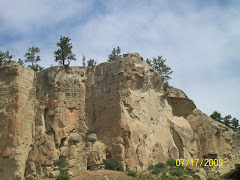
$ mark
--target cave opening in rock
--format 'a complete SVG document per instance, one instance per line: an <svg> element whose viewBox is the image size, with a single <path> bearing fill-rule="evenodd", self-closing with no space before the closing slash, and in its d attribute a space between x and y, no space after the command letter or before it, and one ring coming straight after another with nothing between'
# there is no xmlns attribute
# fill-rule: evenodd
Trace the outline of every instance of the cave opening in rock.
<svg viewBox="0 0 240 180"><path fill-rule="evenodd" d="M63 147L64 146L64 142L65 142L67 138L65 137L61 139L60 147Z"/></svg>

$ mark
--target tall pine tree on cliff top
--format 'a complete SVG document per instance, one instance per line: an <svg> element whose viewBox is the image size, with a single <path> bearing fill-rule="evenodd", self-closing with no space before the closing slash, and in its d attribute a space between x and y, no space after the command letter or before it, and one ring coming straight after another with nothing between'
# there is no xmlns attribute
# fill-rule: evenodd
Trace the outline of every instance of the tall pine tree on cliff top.
<svg viewBox="0 0 240 180"><path fill-rule="evenodd" d="M68 37L61 36L60 39L60 43L59 41L56 45L60 48L58 50L54 52L55 57L55 61L58 62L64 66L70 66L69 65L71 60L76 60L75 56L76 55L72 53L72 43L70 43L70 40L72 40ZM68 64L66 65L65 62L68 61Z"/></svg>

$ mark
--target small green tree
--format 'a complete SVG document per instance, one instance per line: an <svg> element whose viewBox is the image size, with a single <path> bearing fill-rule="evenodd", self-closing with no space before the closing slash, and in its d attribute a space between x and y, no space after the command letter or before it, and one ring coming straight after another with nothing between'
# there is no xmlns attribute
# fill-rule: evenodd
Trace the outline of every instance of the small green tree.
<svg viewBox="0 0 240 180"><path fill-rule="evenodd" d="M58 62L64 66L70 66L68 65L70 65L70 61L72 60L76 60L75 56L76 55L72 53L72 43L70 43L70 40L72 40L68 37L61 36L60 39L60 43L59 41L56 45L60 48L58 50L54 52L55 57L55 61ZM65 64L66 61L68 61L68 64L66 65Z"/></svg>
<svg viewBox="0 0 240 180"><path fill-rule="evenodd" d="M232 127L230 126L232 117L231 115L228 115L223 118L223 123L228 127Z"/></svg>
<svg viewBox="0 0 240 180"><path fill-rule="evenodd" d="M24 67L25 65L24 61L20 58L19 57L18 63Z"/></svg>
<svg viewBox="0 0 240 180"><path fill-rule="evenodd" d="M146 61L151 67L152 65L152 63L150 59L148 58L147 57Z"/></svg>
<svg viewBox="0 0 240 180"><path fill-rule="evenodd" d="M4 52L0 51L0 66L4 64L6 62L12 60L13 56L12 54L11 56L9 50L8 50Z"/></svg>
<svg viewBox="0 0 240 180"><path fill-rule="evenodd" d="M224 118L222 118L220 113L216 111L215 111L209 116L216 121L221 122L222 122L222 119Z"/></svg>
<svg viewBox="0 0 240 180"><path fill-rule="evenodd" d="M120 55L121 51L121 50L118 45L117 49L113 48L112 53L109 55L108 56L109 60L108 58L108 62L111 62L116 60L122 58L122 55Z"/></svg>
<svg viewBox="0 0 240 180"><path fill-rule="evenodd" d="M0 50L0 66L4 64L5 62L5 53Z"/></svg>
<svg viewBox="0 0 240 180"><path fill-rule="evenodd" d="M235 131L239 132L238 131L239 125L239 120L235 118L233 118L231 122L232 126L232 127L234 130Z"/></svg>
<svg viewBox="0 0 240 180"><path fill-rule="evenodd" d="M219 122L224 124L228 127L232 128L235 131L239 133L240 133L239 120L235 118L231 118L233 117L230 115L228 115L223 118L222 117L220 113L216 111L215 111L209 116L213 119Z"/></svg>
<svg viewBox="0 0 240 180"><path fill-rule="evenodd" d="M37 64L35 66L34 64L33 70L36 71L40 71L44 69L44 68Z"/></svg>
<svg viewBox="0 0 240 180"><path fill-rule="evenodd" d="M86 58L83 53L82 64L84 68L86 65Z"/></svg>
<svg viewBox="0 0 240 180"><path fill-rule="evenodd" d="M98 62L93 59L89 59L87 62L87 66L96 66L97 63Z"/></svg>
<svg viewBox="0 0 240 180"><path fill-rule="evenodd" d="M12 54L11 56L8 49L5 53L5 57L6 61L8 61L12 60L13 56Z"/></svg>
<svg viewBox="0 0 240 180"><path fill-rule="evenodd" d="M158 56L157 58L153 57L152 60L151 60L147 58L146 61L146 62L154 68L161 74L163 78L163 82L167 84L168 87L168 80L172 78L170 76L173 72L170 67L166 65L166 59L163 59L162 56Z"/></svg>
<svg viewBox="0 0 240 180"><path fill-rule="evenodd" d="M27 50L27 51L24 56L26 59L25 58L25 63L31 63L31 65L26 66L34 70L35 71L39 71L43 69L44 68L37 64L37 62L39 62L41 60L39 55L38 57L36 54L40 53L40 49L37 47L33 47L35 46L31 47Z"/></svg>

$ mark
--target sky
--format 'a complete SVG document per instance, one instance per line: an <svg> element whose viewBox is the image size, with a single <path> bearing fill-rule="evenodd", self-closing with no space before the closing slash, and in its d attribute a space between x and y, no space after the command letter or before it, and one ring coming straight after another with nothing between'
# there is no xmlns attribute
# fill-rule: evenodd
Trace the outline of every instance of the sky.
<svg viewBox="0 0 240 180"><path fill-rule="evenodd" d="M24 59L24 55L29 47L35 46L40 48L41 66L48 67L58 65L54 60L53 52L58 49L56 45L61 36L68 36L71 40L73 47L72 51L78 59L70 64L74 66L82 66L82 56L85 55L87 60L91 58L100 63L106 61L113 48L120 47L123 54L137 52L145 59L160 56L164 58L173 71L169 84L182 90L194 101L198 109L209 115L216 110L224 116L229 114L240 120L239 102L240 98L240 20L240 0L213 0L209 1L195 0L84 0L0 0L0 51L9 50L16 60L20 58Z"/></svg>

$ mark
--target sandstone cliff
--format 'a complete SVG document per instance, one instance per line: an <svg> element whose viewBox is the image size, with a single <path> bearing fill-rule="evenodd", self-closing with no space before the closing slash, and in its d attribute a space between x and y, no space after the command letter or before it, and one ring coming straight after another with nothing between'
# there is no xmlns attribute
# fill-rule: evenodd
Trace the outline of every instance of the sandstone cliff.
<svg viewBox="0 0 240 180"><path fill-rule="evenodd" d="M240 162L240 136L229 128L216 122L196 108L195 104L180 89L170 88L167 98L161 75L154 69L144 62L141 56L136 53L110 63L103 63L95 67L84 68L80 67L71 67L67 69L60 67L52 67L36 73L29 69L25 68L14 62L10 62L0 68L0 178L5 179L17 179L30 178L42 174L47 174L48 168L54 166L60 157L66 157L68 161L68 166L83 169L100 169L108 156L122 163L124 170L145 171L148 165L163 162L170 158L200 159L205 158L212 158L223 159L223 167L205 167L205 169L219 176L227 177L239 170ZM96 134L87 134L87 129L93 129ZM189 167L195 171L197 167Z"/></svg>

